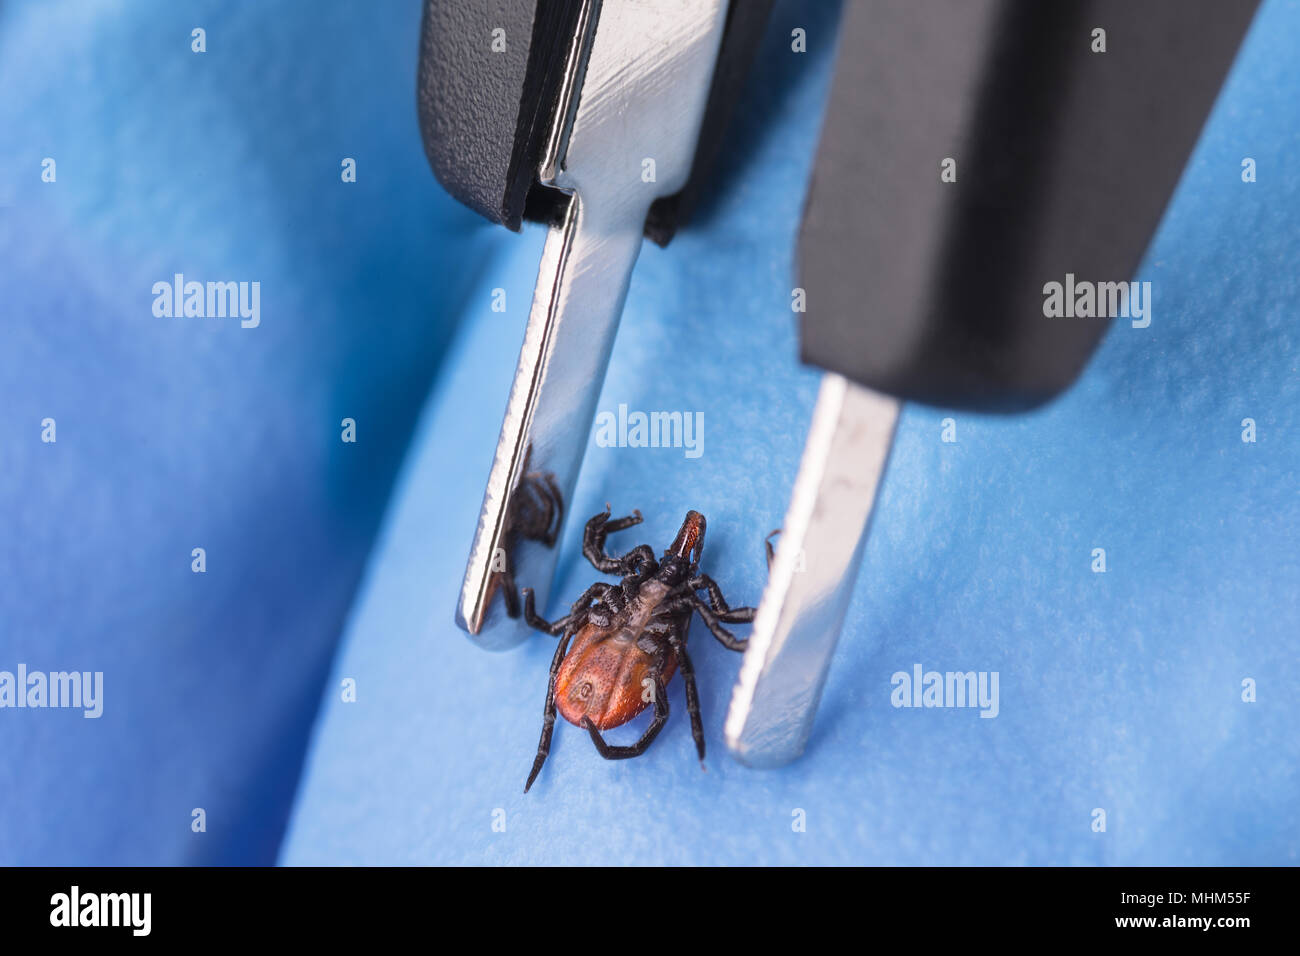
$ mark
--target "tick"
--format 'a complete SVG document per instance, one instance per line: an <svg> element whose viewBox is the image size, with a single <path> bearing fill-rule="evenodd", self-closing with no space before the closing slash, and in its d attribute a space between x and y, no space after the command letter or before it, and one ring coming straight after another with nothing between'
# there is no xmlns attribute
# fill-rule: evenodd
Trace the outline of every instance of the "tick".
<svg viewBox="0 0 1300 956"><path fill-rule="evenodd" d="M572 724L586 728L598 753L607 760L641 756L657 736L670 714L666 686L679 668L682 674L694 741L701 762L706 752L694 671L685 645L692 616L697 612L714 637L728 650L743 651L746 645L721 625L753 621L754 607L729 608L716 582L699 571L707 521L701 513L689 510L674 541L657 561L650 545L640 545L617 559L606 552L606 536L642 522L641 512L611 520L609 507L586 522L582 553L599 572L621 576L620 584L593 583L571 607L570 613L552 623L536 615L532 589L524 589L524 617L528 625L560 638L550 668L541 739L524 791L529 791L548 756L557 712ZM653 703L653 719L639 740L630 746L609 745L599 733L627 723Z"/></svg>

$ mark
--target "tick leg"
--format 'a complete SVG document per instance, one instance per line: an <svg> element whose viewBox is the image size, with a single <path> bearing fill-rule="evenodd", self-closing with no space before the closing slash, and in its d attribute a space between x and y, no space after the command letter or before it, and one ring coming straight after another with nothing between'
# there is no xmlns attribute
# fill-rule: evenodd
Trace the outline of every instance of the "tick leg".
<svg viewBox="0 0 1300 956"><path fill-rule="evenodd" d="M692 733L700 760L702 764L705 756L705 745L698 693L693 666L684 643L675 630L666 634L669 644L676 654L681 673L684 681L686 700L691 722Z"/></svg>
<svg viewBox="0 0 1300 956"><path fill-rule="evenodd" d="M663 727L669 715L667 692L660 675L656 673L654 677L655 683L655 712L651 723L642 736L635 744L628 746L615 746L607 744L589 717L583 717L583 725L587 730L598 753L607 760L625 759L638 756L644 753Z"/></svg>
<svg viewBox="0 0 1300 956"><path fill-rule="evenodd" d="M531 588L523 588L524 602L524 619L531 627L554 636L561 634L570 624L575 622L586 611L593 600L603 598L609 591L613 590L613 586L603 582L597 582L589 587L571 607L571 613L550 623L536 614L534 593Z"/></svg>
<svg viewBox="0 0 1300 956"><path fill-rule="evenodd" d="M556 637L565 631L574 615L570 614L558 619L554 623L548 622L537 614L535 610L535 602L533 589L527 587L522 591L524 598L524 621L533 628Z"/></svg>
<svg viewBox="0 0 1300 956"><path fill-rule="evenodd" d="M771 538L773 538L782 532L779 528L772 531L764 540L766 559L768 570L770 571L775 556Z"/></svg>
<svg viewBox="0 0 1300 956"><path fill-rule="evenodd" d="M679 626L670 620L648 626L645 632L665 639L676 655L683 679L688 710L691 720L692 734L701 764L705 756L705 745L698 691L692 662L686 649L685 642L680 635Z"/></svg>
<svg viewBox="0 0 1300 956"><path fill-rule="evenodd" d="M620 559L621 573L638 581L645 576L646 572L657 567L653 549L647 545L640 545L627 553Z"/></svg>
<svg viewBox="0 0 1300 956"><path fill-rule="evenodd" d="M526 587L523 591L524 601L524 619L529 626L554 636L558 635L564 632L572 615L567 615L553 623L548 622L537 614L535 610L535 602L533 589Z"/></svg>
<svg viewBox="0 0 1300 956"><path fill-rule="evenodd" d="M603 602L611 614L617 614L627 606L628 600L622 587L612 586L602 599Z"/></svg>
<svg viewBox="0 0 1300 956"><path fill-rule="evenodd" d="M579 599L572 604L569 620L576 618L581 612L587 610L593 601L603 600L609 592L614 590L614 586L604 582L596 582L586 589Z"/></svg>
<svg viewBox="0 0 1300 956"><path fill-rule="evenodd" d="M565 633L557 645L549 673L548 688L544 710L543 727L534 763L527 779L524 793L528 792L538 775L549 753L556 718L555 687L557 675L568 648L570 635ZM527 600L531 607L531 592L529 590Z"/></svg>
<svg viewBox="0 0 1300 956"><path fill-rule="evenodd" d="M583 554L596 569L607 574L619 574L623 569L622 560L610 556L605 549L606 536L609 534L640 523L643 519L639 510L634 510L632 515L617 519L609 520L610 510L608 505L603 512L592 517L585 526L583 541Z"/></svg>
<svg viewBox="0 0 1300 956"><path fill-rule="evenodd" d="M727 649L735 651L744 651L747 645L747 640L738 639L721 625L719 616L701 599L695 593L689 593L677 598L666 607L669 612L692 610L698 613L714 637ZM729 609L727 621L735 620L742 623L752 619L754 609L750 608Z"/></svg>
<svg viewBox="0 0 1300 956"><path fill-rule="evenodd" d="M730 623L747 623L752 622L756 609L751 607L730 608L723 596L719 587L708 575L702 574L688 582L688 587L693 591L708 590L710 608L718 620Z"/></svg>

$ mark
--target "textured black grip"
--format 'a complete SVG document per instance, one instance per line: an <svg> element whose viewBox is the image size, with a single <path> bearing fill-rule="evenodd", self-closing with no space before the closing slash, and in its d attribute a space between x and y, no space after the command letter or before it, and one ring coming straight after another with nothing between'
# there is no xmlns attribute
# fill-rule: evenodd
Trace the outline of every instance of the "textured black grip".
<svg viewBox="0 0 1300 956"><path fill-rule="evenodd" d="M418 113L425 149L435 175L451 195L489 219L517 230L523 217L528 192L533 183L572 36L576 30L581 4L576 0L425 0L421 30L417 94Z"/></svg>
<svg viewBox="0 0 1300 956"><path fill-rule="evenodd" d="M1109 324L1104 318L1045 318L1044 284L1067 279L1128 283L1152 235L1256 7L1250 0L856 0L845 8L833 83L800 240L800 280L808 300L801 328L803 360L899 397L948 406L996 411L1031 408L1059 393L1076 378ZM941 161L956 159L956 182L941 182ZM1105 29L1105 52L1093 52L1095 28Z"/></svg>

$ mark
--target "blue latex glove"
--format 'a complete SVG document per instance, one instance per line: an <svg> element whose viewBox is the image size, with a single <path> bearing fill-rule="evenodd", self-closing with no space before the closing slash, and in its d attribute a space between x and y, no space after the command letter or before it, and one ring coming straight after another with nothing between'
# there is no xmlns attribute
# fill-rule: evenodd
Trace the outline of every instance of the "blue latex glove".
<svg viewBox="0 0 1300 956"><path fill-rule="evenodd" d="M103 716L93 720L69 710L0 710L0 864L272 862L280 843L322 684L406 442L453 325L490 259L489 230L437 188L423 155L413 104L420 4L102 2L0 4L0 539L0 669L103 671ZM259 281L260 325L245 329L238 319L162 318L153 315L153 284L179 272L194 280ZM345 416L357 421L357 443L340 441ZM207 53L191 52L194 27L205 28ZM357 182L342 182L343 158L357 160ZM190 571L196 547L206 550L206 573ZM44 418L54 418L56 443L41 442ZM45 157L55 159L55 182L41 182ZM206 812L206 833L192 831L195 807Z"/></svg>

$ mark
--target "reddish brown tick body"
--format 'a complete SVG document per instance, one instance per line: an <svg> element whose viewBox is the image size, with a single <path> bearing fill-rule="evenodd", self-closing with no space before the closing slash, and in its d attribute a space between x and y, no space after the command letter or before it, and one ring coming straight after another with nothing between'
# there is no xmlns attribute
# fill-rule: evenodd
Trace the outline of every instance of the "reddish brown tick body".
<svg viewBox="0 0 1300 956"><path fill-rule="evenodd" d="M637 597L605 628L589 621L578 631L556 677L555 700L559 714L576 726L583 726L583 718L590 719L598 730L606 730L627 723L649 706L653 679L649 676L654 666L655 640L644 640L643 631L669 591L665 585L651 581L642 587ZM677 655L670 646L664 654L660 675L665 686L677 670Z"/></svg>
<svg viewBox="0 0 1300 956"><path fill-rule="evenodd" d="M532 591L525 589L525 618L530 625L560 638L551 667L541 740L525 789L529 790L547 757L557 712L571 723L586 728L599 753L609 760L641 755L661 729L668 716L666 685L679 668L682 672L695 743L702 762L705 750L694 671L685 645L691 617L697 612L716 639L730 650L743 651L746 642L737 639L721 624L753 621L754 608L729 608L715 581L698 571L707 523L702 513L689 511L677 536L659 560L645 544L616 559L605 552L606 535L641 522L640 513L611 521L608 508L588 521L584 534L583 553L599 571L621 576L619 585L598 582L587 589L566 616L550 624L536 615ZM653 703L654 719L637 743L630 746L607 745L600 732L629 722ZM707 593L707 603L697 592Z"/></svg>

